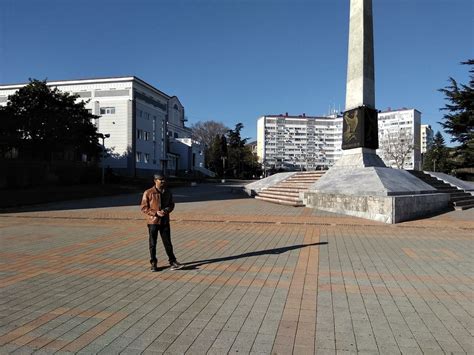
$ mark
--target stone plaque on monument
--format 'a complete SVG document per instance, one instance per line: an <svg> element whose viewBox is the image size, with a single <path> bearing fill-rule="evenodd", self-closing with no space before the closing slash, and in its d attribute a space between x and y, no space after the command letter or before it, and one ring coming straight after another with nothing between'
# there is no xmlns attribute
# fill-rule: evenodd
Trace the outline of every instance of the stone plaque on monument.
<svg viewBox="0 0 474 355"><path fill-rule="evenodd" d="M361 148L378 149L378 131L377 110L371 108L366 106L361 106L344 112L343 119L343 130L342 149L344 150L356 148Z"/></svg>

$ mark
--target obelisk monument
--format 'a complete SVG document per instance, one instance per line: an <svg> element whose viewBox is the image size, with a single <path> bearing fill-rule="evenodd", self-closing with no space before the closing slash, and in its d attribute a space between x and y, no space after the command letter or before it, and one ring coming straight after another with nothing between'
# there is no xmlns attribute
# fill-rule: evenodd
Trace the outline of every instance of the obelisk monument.
<svg viewBox="0 0 474 355"><path fill-rule="evenodd" d="M372 14L372 0L366 0L362 1L356 0L351 0L350 5L350 20L349 35L348 58L346 92L346 102L345 111L349 110L362 106L367 106L375 110L375 92L374 69L373 23Z"/></svg>
<svg viewBox="0 0 474 355"><path fill-rule="evenodd" d="M375 105L374 52L372 6L372 0L350 0L350 16L346 95L345 110L343 120L343 129L342 146L344 158L339 160L339 165L376 166L385 167L383 161L377 156L375 151L378 147L378 136L377 113Z"/></svg>
<svg viewBox="0 0 474 355"><path fill-rule="evenodd" d="M449 197L445 194L437 194L435 189L404 170L387 168L382 160L376 153L378 146L378 129L377 112L375 104L375 84L372 0L350 0L350 18L345 110L343 117L342 156L303 196L303 201L307 207L361 217L389 223L394 223L424 216L447 208Z"/></svg>

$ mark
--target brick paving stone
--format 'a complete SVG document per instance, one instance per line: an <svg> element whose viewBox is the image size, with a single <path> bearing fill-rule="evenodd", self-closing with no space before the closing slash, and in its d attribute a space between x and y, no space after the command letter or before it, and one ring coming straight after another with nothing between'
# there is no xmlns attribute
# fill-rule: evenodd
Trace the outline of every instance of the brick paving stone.
<svg viewBox="0 0 474 355"><path fill-rule="evenodd" d="M172 216L172 235L175 252L185 268L179 271L168 270L165 254L160 244L158 254L160 273L149 273L146 228L137 206L138 194L120 197L121 206L104 207L108 198L86 200L65 202L0 213L0 316L0 353L41 354L143 353L148 354L223 354L321 354L354 353L362 354L473 353L473 280L471 254L474 210L456 211L421 220L392 225L308 209L276 205L234 194L226 186L209 184L175 191L177 204Z"/></svg>
<svg viewBox="0 0 474 355"><path fill-rule="evenodd" d="M336 353L336 351L331 349L322 348L318 348L318 346L315 350L315 354L322 355L335 355Z"/></svg>

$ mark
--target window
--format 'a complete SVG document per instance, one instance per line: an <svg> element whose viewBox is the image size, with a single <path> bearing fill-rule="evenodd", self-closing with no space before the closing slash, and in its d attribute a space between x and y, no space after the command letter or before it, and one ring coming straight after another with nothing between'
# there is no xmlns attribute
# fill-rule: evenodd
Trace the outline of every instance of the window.
<svg viewBox="0 0 474 355"><path fill-rule="evenodd" d="M148 153L145 153L144 156L144 161L145 163L149 163L149 159L150 157Z"/></svg>
<svg viewBox="0 0 474 355"><path fill-rule="evenodd" d="M141 162L142 158L142 153L137 151L136 154L136 162Z"/></svg>
<svg viewBox="0 0 474 355"><path fill-rule="evenodd" d="M100 113L101 115L108 114L115 114L115 107L101 107L100 109Z"/></svg>
<svg viewBox="0 0 474 355"><path fill-rule="evenodd" d="M138 129L137 132L137 139L143 139L144 137L144 131L140 129Z"/></svg>
<svg viewBox="0 0 474 355"><path fill-rule="evenodd" d="M144 140L146 141L150 140L150 132L146 132L145 130L144 135Z"/></svg>
<svg viewBox="0 0 474 355"><path fill-rule="evenodd" d="M178 138L178 134L176 131L174 134L174 138Z"/></svg>

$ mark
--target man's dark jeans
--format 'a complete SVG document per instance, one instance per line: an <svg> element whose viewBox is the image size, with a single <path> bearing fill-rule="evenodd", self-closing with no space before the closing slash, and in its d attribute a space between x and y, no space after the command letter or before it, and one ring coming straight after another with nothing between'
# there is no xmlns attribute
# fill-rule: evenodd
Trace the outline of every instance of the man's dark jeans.
<svg viewBox="0 0 474 355"><path fill-rule="evenodd" d="M170 229L170 223L166 223L161 225L148 224L149 236L150 263L157 263L156 252L157 240L158 230L160 234L163 244L170 263L175 262L176 258L173 252L173 247L171 242Z"/></svg>

